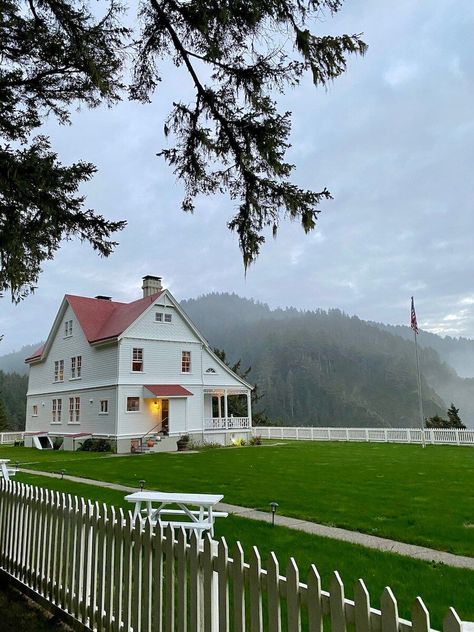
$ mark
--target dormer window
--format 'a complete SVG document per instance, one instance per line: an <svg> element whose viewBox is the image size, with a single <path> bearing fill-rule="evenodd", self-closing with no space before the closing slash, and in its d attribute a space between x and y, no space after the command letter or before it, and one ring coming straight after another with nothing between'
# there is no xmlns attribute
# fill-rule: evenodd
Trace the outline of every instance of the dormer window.
<svg viewBox="0 0 474 632"><path fill-rule="evenodd" d="M210 367L207 369L206 369L205 373L210 374L216 374L216 370L214 368Z"/></svg>
<svg viewBox="0 0 474 632"><path fill-rule="evenodd" d="M69 320L65 321L65 337L68 337L72 336L72 332L73 322L72 320Z"/></svg>

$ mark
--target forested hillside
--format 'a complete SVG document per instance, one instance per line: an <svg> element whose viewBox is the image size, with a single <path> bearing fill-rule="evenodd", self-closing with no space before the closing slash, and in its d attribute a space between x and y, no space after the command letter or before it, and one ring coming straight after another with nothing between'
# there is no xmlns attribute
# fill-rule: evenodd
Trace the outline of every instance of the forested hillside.
<svg viewBox="0 0 474 632"><path fill-rule="evenodd" d="M266 305L231 294L211 294L181 303L212 346L225 350L229 363L242 359L242 368L253 367L248 379L259 386L264 396L260 402L271 422L293 425L346 426L419 426L419 417L412 331L408 328L385 326L350 317L338 310L305 312L294 309L271 310ZM462 379L445 360L453 354L463 358L465 366L474 361L474 341L444 339L423 331L419 336L425 415L444 414L452 401L456 404L466 425L474 427L474 379ZM27 381L24 360L40 344L34 344L0 358L0 397L4 402L10 427L23 427Z"/></svg>
<svg viewBox="0 0 474 632"><path fill-rule="evenodd" d="M200 298L183 302L184 308L212 345L224 349L232 362L242 357L242 366L252 366L250 379L257 383L264 394L262 403L270 419L294 425L371 426L419 426L419 420L413 343L354 317L349 317L338 310L303 312L293 309L272 311L265 305L230 294L211 294ZM444 414L452 400L461 408L461 414L468 425L474 416L471 380L463 380L431 349L421 349L421 362L423 370L423 390L425 415Z"/></svg>
<svg viewBox="0 0 474 632"><path fill-rule="evenodd" d="M431 348L438 352L442 360L446 362L456 371L459 376L470 378L474 378L474 340L461 337L457 338L453 338L449 336L442 337L432 333L421 330L418 337L419 345ZM413 332L409 326L397 326L374 323L378 327L384 330L409 340L413 340Z"/></svg>
<svg viewBox="0 0 474 632"><path fill-rule="evenodd" d="M0 420L3 422L0 431L23 429L25 424L26 395L28 379L26 375L20 375L17 373L6 373L0 370L0 408L4 409L5 419Z"/></svg>

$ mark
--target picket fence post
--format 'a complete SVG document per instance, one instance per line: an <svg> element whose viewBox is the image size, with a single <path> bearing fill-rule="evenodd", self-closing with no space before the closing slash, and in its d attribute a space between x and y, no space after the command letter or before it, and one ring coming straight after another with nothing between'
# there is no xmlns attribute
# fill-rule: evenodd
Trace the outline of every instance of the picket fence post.
<svg viewBox="0 0 474 632"><path fill-rule="evenodd" d="M202 540L194 531L188 539L183 528L175 532L169 525L163 534L162 527L128 512L59 492L45 490L14 482L0 481L0 567L85 625L100 632L227 632L262 632L264 628L274 632L301 632L303 620L307 632L322 632L329 619L332 632L346 632L354 626L355 632L365 632L376 629L382 632L398 632L410 625L412 632L432 632L429 612L419 596L411 607L411 624L399 618L397 600L389 587L385 588L380 598L380 610L372 609L369 592L361 578L355 583L353 601L346 599L343 581L336 570L331 575L329 592L323 591L319 574L314 564L310 567L305 584L300 581L299 569L294 559L290 557L285 576L281 576L277 557L271 553L264 571L259 549L252 547L247 563L241 545L237 541L230 557L225 538L216 543L209 535ZM443 632L462 632L462 621L451 607L443 622ZM286 621L282 623L282 612L286 612Z"/></svg>

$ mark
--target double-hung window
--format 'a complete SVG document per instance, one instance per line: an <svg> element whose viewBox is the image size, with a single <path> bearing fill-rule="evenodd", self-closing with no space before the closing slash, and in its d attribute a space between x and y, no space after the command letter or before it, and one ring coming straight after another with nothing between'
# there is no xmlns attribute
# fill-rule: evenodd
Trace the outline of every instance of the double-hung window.
<svg viewBox="0 0 474 632"><path fill-rule="evenodd" d="M53 399L52 402L52 423L61 423L62 419L62 399Z"/></svg>
<svg viewBox="0 0 474 632"><path fill-rule="evenodd" d="M132 372L143 372L143 348L133 348L132 353Z"/></svg>
<svg viewBox="0 0 474 632"><path fill-rule="evenodd" d="M108 407L108 403L109 403L107 399L103 400L100 400L100 413L98 414L108 414L109 410Z"/></svg>
<svg viewBox="0 0 474 632"><path fill-rule="evenodd" d="M33 405L32 408L32 416L38 416L38 405Z"/></svg>
<svg viewBox="0 0 474 632"><path fill-rule="evenodd" d="M82 367L82 356L74 356L76 357L71 357L71 379L77 379L81 377Z"/></svg>
<svg viewBox="0 0 474 632"><path fill-rule="evenodd" d="M181 365L181 369L182 373L190 373L191 371L191 352L189 351L182 351Z"/></svg>
<svg viewBox="0 0 474 632"><path fill-rule="evenodd" d="M80 423L80 397L70 397L69 400L69 423Z"/></svg>
<svg viewBox="0 0 474 632"><path fill-rule="evenodd" d="M69 337L72 336L72 331L73 321L71 320L67 320L69 321L65 321L65 337Z"/></svg>
<svg viewBox="0 0 474 632"><path fill-rule="evenodd" d="M54 381L57 382L62 382L64 379L64 360L59 360L54 362Z"/></svg>
<svg viewBox="0 0 474 632"><path fill-rule="evenodd" d="M170 313L165 313L164 315L164 319L165 323L171 323L172 321L172 314Z"/></svg>

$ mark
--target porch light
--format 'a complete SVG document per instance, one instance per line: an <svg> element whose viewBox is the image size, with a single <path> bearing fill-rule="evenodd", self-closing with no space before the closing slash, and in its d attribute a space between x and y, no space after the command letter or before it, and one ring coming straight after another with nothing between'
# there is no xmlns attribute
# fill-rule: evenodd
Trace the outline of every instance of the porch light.
<svg viewBox="0 0 474 632"><path fill-rule="evenodd" d="M277 509L279 505L277 502L274 501L270 503L270 504L272 516L272 526L274 526L275 522L275 516Z"/></svg>

